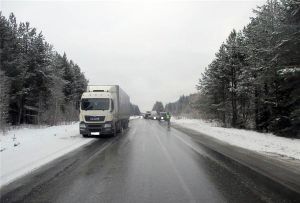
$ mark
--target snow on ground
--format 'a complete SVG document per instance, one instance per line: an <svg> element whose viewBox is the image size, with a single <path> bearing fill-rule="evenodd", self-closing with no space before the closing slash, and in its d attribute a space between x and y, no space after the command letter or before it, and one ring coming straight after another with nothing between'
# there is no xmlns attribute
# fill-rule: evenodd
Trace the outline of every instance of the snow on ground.
<svg viewBox="0 0 300 203"><path fill-rule="evenodd" d="M214 123L210 123L202 120L194 119L172 119L172 123L173 122L184 127L192 129L230 144L233 145L270 155L283 157L300 160L300 140L296 139L280 137L274 135L270 133L261 133L253 131L247 130L228 128L219 127Z"/></svg>
<svg viewBox="0 0 300 203"><path fill-rule="evenodd" d="M132 120L141 118L141 116L130 116L129 120Z"/></svg>
<svg viewBox="0 0 300 203"><path fill-rule="evenodd" d="M38 127L29 126L18 129L11 130L4 135L0 133L0 187L12 181L51 161L83 145L96 140L91 138L83 138L79 133L79 127L77 122L72 124L49 127Z"/></svg>

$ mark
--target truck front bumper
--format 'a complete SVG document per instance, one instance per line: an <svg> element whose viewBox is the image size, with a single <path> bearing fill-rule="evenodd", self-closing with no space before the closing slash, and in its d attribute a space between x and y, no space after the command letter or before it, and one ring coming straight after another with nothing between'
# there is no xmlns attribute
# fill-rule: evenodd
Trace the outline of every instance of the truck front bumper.
<svg viewBox="0 0 300 203"><path fill-rule="evenodd" d="M113 134L114 130L112 125L111 122L103 123L90 123L80 122L79 126L80 134L85 135L91 135L95 133L99 133L99 135L104 135Z"/></svg>

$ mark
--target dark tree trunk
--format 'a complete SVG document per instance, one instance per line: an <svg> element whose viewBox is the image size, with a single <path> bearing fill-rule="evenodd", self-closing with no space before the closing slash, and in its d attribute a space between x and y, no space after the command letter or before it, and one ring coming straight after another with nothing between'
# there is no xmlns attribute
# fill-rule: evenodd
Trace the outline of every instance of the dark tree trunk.
<svg viewBox="0 0 300 203"><path fill-rule="evenodd" d="M237 123L237 105L236 90L237 86L236 81L236 71L234 66L232 66L232 79L231 84L232 82L231 87L232 85L231 95L232 111L232 124L231 122L232 127L236 127Z"/></svg>
<svg viewBox="0 0 300 203"><path fill-rule="evenodd" d="M224 125L225 127L226 125L226 110L225 112L226 106L226 92L225 91L226 89L224 84L223 88L223 92L222 96L223 104L222 119L222 121Z"/></svg>
<svg viewBox="0 0 300 203"><path fill-rule="evenodd" d="M236 98L236 94L234 93L232 93L232 127L236 127L237 123L237 109Z"/></svg>
<svg viewBox="0 0 300 203"><path fill-rule="evenodd" d="M254 96L255 97L254 100L254 105L255 111L254 109L255 117L255 128L256 130L260 130L259 123L259 99L258 97L259 95L257 87L255 87Z"/></svg>

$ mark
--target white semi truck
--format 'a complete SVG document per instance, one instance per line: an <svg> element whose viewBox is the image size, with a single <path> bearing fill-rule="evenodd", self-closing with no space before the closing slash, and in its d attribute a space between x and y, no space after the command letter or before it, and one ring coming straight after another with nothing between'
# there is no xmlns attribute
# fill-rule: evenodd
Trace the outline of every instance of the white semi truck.
<svg viewBox="0 0 300 203"><path fill-rule="evenodd" d="M111 134L115 136L123 129L127 128L128 126L130 114L130 99L128 95L117 85L91 85L87 87L87 91L83 93L81 98L80 105L80 122L79 126L81 134L85 137L92 135L96 135Z"/></svg>

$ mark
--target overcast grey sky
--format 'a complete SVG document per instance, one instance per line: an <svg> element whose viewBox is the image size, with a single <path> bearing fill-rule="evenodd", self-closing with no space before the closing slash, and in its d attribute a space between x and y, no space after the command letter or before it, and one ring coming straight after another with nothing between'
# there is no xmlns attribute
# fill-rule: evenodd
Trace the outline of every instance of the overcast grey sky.
<svg viewBox="0 0 300 203"><path fill-rule="evenodd" d="M66 1L62 2L56 1L1 1L1 10L6 17L13 11L19 21L28 21L32 26L42 31L47 41L53 45L56 51L60 53L66 52L68 57L77 63L82 69L91 84L118 84L131 96L131 101L139 106L141 110L145 111L151 108L157 99L164 103L176 101L180 95L185 95L196 92L195 86L205 67L210 63L221 44L226 38L232 29L242 29L249 21L249 17L253 16L252 11L258 5L262 5L266 0L248 1L166 1L162 2L112 1Z"/></svg>

